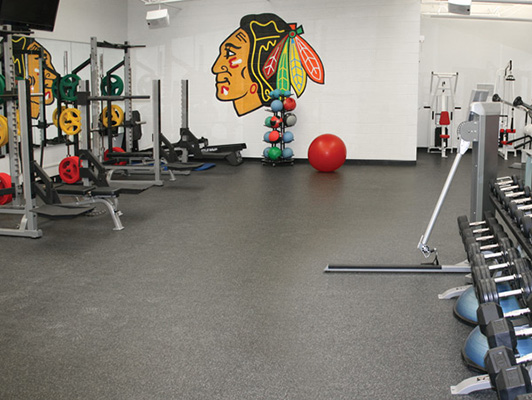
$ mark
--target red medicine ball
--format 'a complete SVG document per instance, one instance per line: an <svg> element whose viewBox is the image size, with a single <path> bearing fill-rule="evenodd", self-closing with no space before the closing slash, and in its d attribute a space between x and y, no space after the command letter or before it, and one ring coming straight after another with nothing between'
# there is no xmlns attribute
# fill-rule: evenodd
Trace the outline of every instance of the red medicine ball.
<svg viewBox="0 0 532 400"><path fill-rule="evenodd" d="M283 103L284 109L287 111L293 111L296 107L296 102L294 98L290 97L289 97L285 99Z"/></svg>

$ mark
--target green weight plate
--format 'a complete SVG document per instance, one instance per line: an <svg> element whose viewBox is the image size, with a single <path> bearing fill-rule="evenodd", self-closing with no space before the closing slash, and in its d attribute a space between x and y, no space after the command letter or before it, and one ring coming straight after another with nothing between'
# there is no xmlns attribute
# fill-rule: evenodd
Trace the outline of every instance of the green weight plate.
<svg viewBox="0 0 532 400"><path fill-rule="evenodd" d="M2 74L0 74L0 95L3 95L5 92L6 83L5 80L5 76ZM4 102L4 100L2 99L0 99L0 104L3 104Z"/></svg>
<svg viewBox="0 0 532 400"><path fill-rule="evenodd" d="M59 85L59 90L61 94L61 99L68 101L77 101L77 87L81 79L78 75L74 74L69 74L61 78Z"/></svg>
<svg viewBox="0 0 532 400"><path fill-rule="evenodd" d="M124 83L122 79L117 75L107 75L102 79L100 88L103 95L107 96L109 95L118 96L122 94L124 89ZM109 82L110 84L110 92L109 89Z"/></svg>
<svg viewBox="0 0 532 400"><path fill-rule="evenodd" d="M52 93L55 99L59 98L58 97L58 83L60 79L60 77L58 77L54 79L52 85Z"/></svg>

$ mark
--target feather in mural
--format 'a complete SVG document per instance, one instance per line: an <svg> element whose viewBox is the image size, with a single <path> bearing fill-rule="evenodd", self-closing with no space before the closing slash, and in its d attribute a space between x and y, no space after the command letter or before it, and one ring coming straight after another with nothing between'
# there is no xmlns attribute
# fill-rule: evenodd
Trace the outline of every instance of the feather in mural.
<svg viewBox="0 0 532 400"><path fill-rule="evenodd" d="M263 73L268 79L277 73L276 85L279 90L290 90L292 87L299 98L304 91L307 85L307 77L319 84L324 84L324 68L321 59L312 47L301 36L304 32L302 27L295 24L290 24L291 31L272 49L263 67Z"/></svg>

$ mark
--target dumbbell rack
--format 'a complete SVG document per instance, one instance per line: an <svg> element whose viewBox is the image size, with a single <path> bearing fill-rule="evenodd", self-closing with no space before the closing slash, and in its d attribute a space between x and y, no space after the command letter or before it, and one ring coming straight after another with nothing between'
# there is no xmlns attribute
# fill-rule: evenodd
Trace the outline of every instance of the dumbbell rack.
<svg viewBox="0 0 532 400"><path fill-rule="evenodd" d="M523 312L530 313L530 298L527 294L530 290L531 284L528 277L523 277L520 290L503 283L507 278L501 275L499 287L495 288L492 278L485 285L483 280L475 282L481 286L476 288L477 295L483 304L478 308L496 307L492 301L498 302L499 294L502 290L511 301L499 304L501 316L497 316L498 320L492 320L497 324L490 328L485 319L486 314L492 318L492 313L484 314L477 318L480 329L476 328L470 333L463 350L463 357L472 368L479 368L478 362L469 356L479 357L481 348L491 349L487 354L500 351L493 347L499 345L503 339L493 335L500 335L500 329L509 323L501 318L512 318L513 323L517 326L530 326L530 319L522 316ZM462 395L481 390L496 389L500 397L515 399L518 393L532 392L528 369L514 368L508 371L517 374L512 379L504 372L500 378L494 371L495 366L502 370L501 358L504 354L499 354L490 362L490 357L485 358L488 364L484 364L482 368L486 368L490 374L468 378L456 385L451 387L451 394ZM520 256L524 254L528 259L516 259L511 263L515 268L514 274L520 270L519 274L530 274L530 261L532 254L532 246L530 241L523 233L506 208L502 203L505 196L495 195L495 189L490 195L490 200L494 206L494 210L502 220L511 233L514 239L519 245L519 252L516 252L515 247L505 253L505 260L509 261L516 256L510 256L511 250ZM532 361L530 355L522 356L531 352L532 348L532 341L529 337L523 341L515 342L517 347L507 350L509 355L513 350L520 354L519 363ZM507 362L511 365L515 365L515 357L511 355ZM511 389L511 382L516 380L520 382L515 389ZM522 289L524 294L522 299L517 298ZM495 295L493 301L491 292ZM503 313L503 307L508 308ZM499 243L503 242L499 238ZM480 259L484 259L483 255Z"/></svg>

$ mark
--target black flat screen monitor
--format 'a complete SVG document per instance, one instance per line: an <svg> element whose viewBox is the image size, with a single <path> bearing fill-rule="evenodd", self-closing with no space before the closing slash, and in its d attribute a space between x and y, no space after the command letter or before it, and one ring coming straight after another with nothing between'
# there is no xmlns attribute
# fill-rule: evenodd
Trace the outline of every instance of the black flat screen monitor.
<svg viewBox="0 0 532 400"><path fill-rule="evenodd" d="M43 30L46 31L53 31L55 24L59 0L0 0L0 25L11 25L15 28Z"/></svg>

